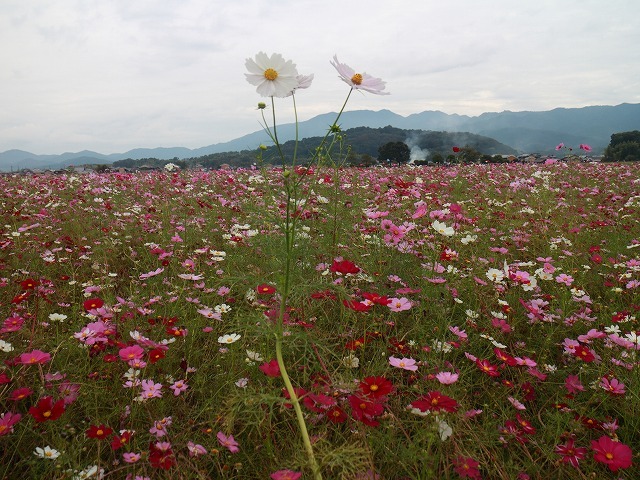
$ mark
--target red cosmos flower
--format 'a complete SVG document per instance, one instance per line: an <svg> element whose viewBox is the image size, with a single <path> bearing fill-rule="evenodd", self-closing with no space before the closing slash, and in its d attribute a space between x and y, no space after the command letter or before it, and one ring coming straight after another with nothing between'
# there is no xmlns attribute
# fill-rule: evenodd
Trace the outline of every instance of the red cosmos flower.
<svg viewBox="0 0 640 480"><path fill-rule="evenodd" d="M83 304L83 308L87 311L96 309L100 308L104 305L104 301L102 299L98 298L91 298L86 300L85 300Z"/></svg>
<svg viewBox="0 0 640 480"><path fill-rule="evenodd" d="M168 443L164 442L158 442L157 444L151 443L149 449L149 461L154 468L160 468L168 471L175 463L175 458L172 450ZM159 448L160 445L163 448Z"/></svg>
<svg viewBox="0 0 640 480"><path fill-rule="evenodd" d="M605 435L596 440L591 441L591 447L594 452L594 459L598 462L606 464L611 471L615 472L620 469L629 468L632 464L632 451L630 447L620 442L615 442Z"/></svg>
<svg viewBox="0 0 640 480"><path fill-rule="evenodd" d="M568 463L577 468L579 465L579 461L583 459L587 452L587 448L583 447L575 447L575 439L569 438L564 445L558 445L554 448L554 452L562 456L561 463Z"/></svg>
<svg viewBox="0 0 640 480"><path fill-rule="evenodd" d="M343 423L347 420L347 416L345 412L339 406L335 406L326 411L326 418L332 423Z"/></svg>
<svg viewBox="0 0 640 480"><path fill-rule="evenodd" d="M351 274L356 274L360 272L360 268L359 268L352 262L347 260L343 260L339 261L338 260L334 260L330 268L330 272L344 274L342 275Z"/></svg>
<svg viewBox="0 0 640 480"><path fill-rule="evenodd" d="M272 294L276 292L276 288L271 285L267 284L261 284L256 287L256 292L259 294Z"/></svg>
<svg viewBox="0 0 640 480"><path fill-rule="evenodd" d="M360 337L360 338L350 341L345 344L345 349L352 351L354 351L358 349L359 348L363 348L366 343L366 341L364 337Z"/></svg>
<svg viewBox="0 0 640 480"><path fill-rule="evenodd" d="M272 359L271 361L263 363L259 368L263 373L269 377L278 377L281 375L280 368L278 364L276 359Z"/></svg>
<svg viewBox="0 0 640 480"><path fill-rule="evenodd" d="M498 359L499 360L505 363L510 366L514 366L518 364L514 357L511 356L507 354L502 350L498 348L494 348L494 353Z"/></svg>
<svg viewBox="0 0 640 480"><path fill-rule="evenodd" d="M188 333L188 329L184 327L178 327L170 326L166 328L166 333L173 336L178 337L186 337Z"/></svg>
<svg viewBox="0 0 640 480"><path fill-rule="evenodd" d="M368 397L377 399L385 396L393 391L394 387L392 383L384 377L376 376L371 376L363 379L360 384L360 389L363 394Z"/></svg>
<svg viewBox="0 0 640 480"><path fill-rule="evenodd" d="M30 279L23 280L20 284L22 289L25 290L31 290L40 285L40 282L36 280L29 278Z"/></svg>
<svg viewBox="0 0 640 480"><path fill-rule="evenodd" d="M394 337L389 339L390 346L389 349L392 352L405 355L410 354L412 349L407 342L399 340Z"/></svg>
<svg viewBox="0 0 640 480"><path fill-rule="evenodd" d="M9 399L13 401L19 401L24 399L33 394L33 390L27 387L22 387L24 388L19 388L11 392Z"/></svg>
<svg viewBox="0 0 640 480"><path fill-rule="evenodd" d="M523 432L527 434L532 435L536 433L536 428L532 426L530 422L522 417L521 417L520 413L516 414L516 419L519 426Z"/></svg>
<svg viewBox="0 0 640 480"><path fill-rule="evenodd" d="M591 350L583 345L580 345L575 348L573 353L575 357L579 358L588 363L595 361L595 356Z"/></svg>
<svg viewBox="0 0 640 480"><path fill-rule="evenodd" d="M370 399L367 399L357 395L350 395L348 399L352 409L352 416L357 420L369 426L375 427L379 425L379 422L374 419L384 412L384 407L382 404Z"/></svg>
<svg viewBox="0 0 640 480"><path fill-rule="evenodd" d="M469 478L477 480L481 479L481 475L477 467L479 466L479 462L469 457L465 457L459 456L454 461L454 471L462 478Z"/></svg>
<svg viewBox="0 0 640 480"><path fill-rule="evenodd" d="M111 447L113 451L117 450L121 448L129 443L132 435L132 432L128 430L124 430L118 435L114 435L114 436L111 442Z"/></svg>
<svg viewBox="0 0 640 480"><path fill-rule="evenodd" d="M388 297L379 295L380 294L374 293L363 292L362 295L364 298L376 304L385 306L389 305L391 301Z"/></svg>
<svg viewBox="0 0 640 480"><path fill-rule="evenodd" d="M496 377L500 375L500 373L497 366L491 364L488 360L484 360L476 359L475 363L478 368L484 373L492 377Z"/></svg>
<svg viewBox="0 0 640 480"><path fill-rule="evenodd" d="M12 299L11 303L15 304L19 304L29 298L30 294L30 290L26 290Z"/></svg>
<svg viewBox="0 0 640 480"><path fill-rule="evenodd" d="M160 360L160 359L165 358L165 353L163 350L156 348L157 349L150 350L148 354L149 361L153 364Z"/></svg>
<svg viewBox="0 0 640 480"><path fill-rule="evenodd" d="M429 411L438 412L443 410L447 412L456 412L459 407L457 401L452 398L442 394L438 391L432 391L410 404L411 407L420 410L421 412L425 412Z"/></svg>
<svg viewBox="0 0 640 480"><path fill-rule="evenodd" d="M101 440L105 438L113 432L113 430L107 426L102 424L98 426L92 425L87 429L85 433L86 433L87 437L96 439Z"/></svg>
<svg viewBox="0 0 640 480"><path fill-rule="evenodd" d="M311 296L312 299L320 300L321 299L327 299L336 300L337 298L335 294L330 290L323 290L325 291L320 291L312 293Z"/></svg>
<svg viewBox="0 0 640 480"><path fill-rule="evenodd" d="M336 406L336 400L332 397L322 394L315 394L311 393L303 398L303 404L310 410L317 413L322 413L332 407Z"/></svg>
<svg viewBox="0 0 640 480"><path fill-rule="evenodd" d="M452 147L453 152L455 153L459 153L461 150L461 148L457 146L453 146L455 147Z"/></svg>
<svg viewBox="0 0 640 480"><path fill-rule="evenodd" d="M299 400L303 398L307 393L307 391L302 388L298 387L294 387L294 391L296 395ZM291 398L290 394L286 388L282 388L282 393L284 397L284 398L289 399ZM293 405L290 403L285 403L283 404L285 408L293 408Z"/></svg>
<svg viewBox="0 0 640 480"><path fill-rule="evenodd" d="M53 397L48 396L40 399L37 405L30 408L29 412L34 418L36 422L41 423L50 420L52 421L57 419L65 412L64 404L64 400L61 399L53 403Z"/></svg>
<svg viewBox="0 0 640 480"><path fill-rule="evenodd" d="M369 311L372 307L369 305L363 302L352 300L343 300L343 305L348 308L357 312L365 312Z"/></svg>

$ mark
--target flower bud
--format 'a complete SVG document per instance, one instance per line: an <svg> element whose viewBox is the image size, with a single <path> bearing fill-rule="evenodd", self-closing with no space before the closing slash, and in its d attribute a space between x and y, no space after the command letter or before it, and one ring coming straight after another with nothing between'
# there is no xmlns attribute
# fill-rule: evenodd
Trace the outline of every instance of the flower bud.
<svg viewBox="0 0 640 480"><path fill-rule="evenodd" d="M259 102L258 105L258 109L265 109L266 107L266 103L262 102Z"/></svg>

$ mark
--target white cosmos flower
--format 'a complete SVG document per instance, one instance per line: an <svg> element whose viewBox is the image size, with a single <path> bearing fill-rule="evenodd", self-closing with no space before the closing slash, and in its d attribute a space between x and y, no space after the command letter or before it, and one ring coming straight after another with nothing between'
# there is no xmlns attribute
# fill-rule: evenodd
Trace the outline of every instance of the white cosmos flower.
<svg viewBox="0 0 640 480"><path fill-rule="evenodd" d="M1 339L0 340L0 351L6 352L10 352L14 350L14 347L9 343Z"/></svg>
<svg viewBox="0 0 640 480"><path fill-rule="evenodd" d="M450 227L443 223L436 220L432 224L432 228L438 232L440 234L446 236L452 236L455 234L455 230L451 227Z"/></svg>
<svg viewBox="0 0 640 480"><path fill-rule="evenodd" d="M291 94L295 88L299 88L298 73L295 65L289 60L285 60L279 53L273 53L270 58L265 52L259 52L254 59L250 58L246 59L245 66L250 73L245 74L247 81L251 84L257 87L257 93L265 97L285 97Z"/></svg>
<svg viewBox="0 0 640 480"><path fill-rule="evenodd" d="M490 268L486 273L487 278L495 283L500 283L504 278L504 273L500 270L494 268Z"/></svg>
<svg viewBox="0 0 640 480"><path fill-rule="evenodd" d="M49 319L52 321L56 321L63 322L67 317L66 315L57 313L53 313L49 315Z"/></svg>
<svg viewBox="0 0 640 480"><path fill-rule="evenodd" d="M263 361L264 359L260 354L260 353L248 350L246 350L246 354L248 359L252 361L259 362Z"/></svg>
<svg viewBox="0 0 640 480"><path fill-rule="evenodd" d="M57 450L53 449L49 446L42 448L37 446L33 453L38 457L45 459L54 460L61 454Z"/></svg>
<svg viewBox="0 0 640 480"><path fill-rule="evenodd" d="M345 64L339 62L335 54L333 58L334 61L330 62L339 73L341 80L350 85L352 89L357 89L364 90L370 93L382 95L388 95L388 92L383 92L387 83L366 73L356 73L354 69Z"/></svg>
<svg viewBox="0 0 640 480"><path fill-rule="evenodd" d="M228 334L221 336L218 338L218 342L224 344L230 344L235 342L241 338L241 335L234 333L230 334Z"/></svg>

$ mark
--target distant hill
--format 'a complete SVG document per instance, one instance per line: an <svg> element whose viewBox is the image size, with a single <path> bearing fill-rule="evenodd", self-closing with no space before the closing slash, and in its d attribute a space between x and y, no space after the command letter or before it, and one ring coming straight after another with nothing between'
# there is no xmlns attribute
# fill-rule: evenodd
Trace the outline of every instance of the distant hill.
<svg viewBox="0 0 640 480"><path fill-rule="evenodd" d="M516 150L491 138L466 132L440 132L416 130L407 130L389 126L380 128L360 127L342 130L344 141L343 156L333 160L353 165L373 164L372 160L378 157L378 149L387 143L403 142L409 146L411 160L419 160L426 161L433 160L432 156L439 153L442 159L453 153L452 146L468 147L484 155L509 154L517 154ZM223 163L236 167L248 167L256 163L256 150L236 151L215 153L183 160L188 165L198 165L209 168L219 168ZM323 140L320 135L301 139L297 146L297 164L304 164L312 158ZM114 162L115 167L134 167L143 164L151 164L162 167L163 161L150 159L136 160L127 159ZM272 145L261 152L265 163L280 164L281 160L278 149ZM291 159L296 148L295 141L291 140L281 143L281 149L286 159Z"/></svg>
<svg viewBox="0 0 640 480"><path fill-rule="evenodd" d="M339 123L343 129L359 127L381 128L388 126L409 130L468 132L492 138L523 153L553 153L553 148L559 143L576 146L583 142L592 145L595 154L602 153L613 133L636 130L640 130L640 104L625 104L615 106L592 106L580 108L561 108L540 112L515 112L485 113L478 116L452 115L437 111L426 111L406 116L402 116L388 110L375 111L361 110L342 113ZM169 148L142 148L106 155L89 151L56 155L37 155L19 150L10 150L0 154L0 170L27 168L58 168L75 163L74 159L82 158L88 163L111 163L117 160L128 159L157 158L166 160L192 158L222 152L250 150L268 142L268 138L263 131L258 131L228 142L219 143L195 149L181 147ZM299 138L322 136L335 119L337 113L326 113L299 123ZM278 125L279 139L283 142L294 139L295 129L293 124Z"/></svg>

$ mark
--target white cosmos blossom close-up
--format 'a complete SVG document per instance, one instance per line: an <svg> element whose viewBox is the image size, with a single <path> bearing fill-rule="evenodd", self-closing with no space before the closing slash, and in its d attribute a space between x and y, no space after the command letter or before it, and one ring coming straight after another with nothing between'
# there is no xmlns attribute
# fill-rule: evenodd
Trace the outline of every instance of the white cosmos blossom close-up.
<svg viewBox="0 0 640 480"><path fill-rule="evenodd" d="M353 88L366 91L370 93L382 95L389 95L389 92L382 91L386 88L386 83L379 78L374 77L364 72L358 73L352 68L345 64L339 62L336 55L331 63L338 72L342 80Z"/></svg>
<svg viewBox="0 0 640 480"><path fill-rule="evenodd" d="M230 344L235 342L241 338L241 335L234 333L230 334L228 334L221 336L218 338L218 342L224 344Z"/></svg>
<svg viewBox="0 0 640 480"><path fill-rule="evenodd" d="M443 223L436 220L432 223L432 228L435 230L440 234L446 236L452 236L455 234L455 230L451 227Z"/></svg>
<svg viewBox="0 0 640 480"><path fill-rule="evenodd" d="M49 446L47 446L43 448L37 446L33 454L40 458L54 460L60 455L60 454L61 453L54 449Z"/></svg>
<svg viewBox="0 0 640 480"><path fill-rule="evenodd" d="M249 73L245 75L248 82L257 87L257 93L265 97L285 97L290 95L296 88L300 88L296 66L291 60L285 60L281 54L275 53L270 56L263 52L259 52L254 59L250 58L246 59L245 65Z"/></svg>

